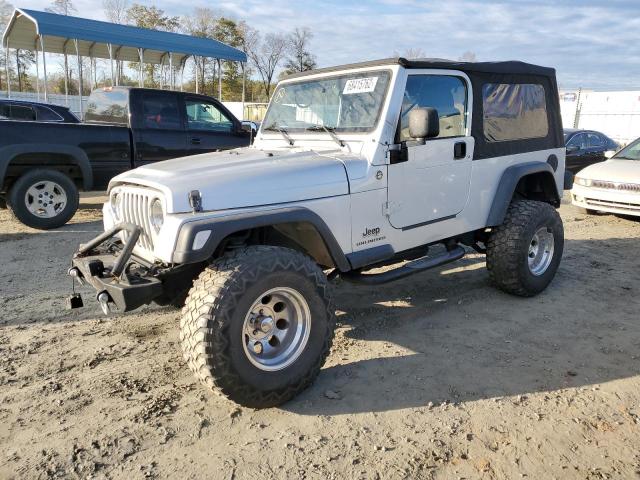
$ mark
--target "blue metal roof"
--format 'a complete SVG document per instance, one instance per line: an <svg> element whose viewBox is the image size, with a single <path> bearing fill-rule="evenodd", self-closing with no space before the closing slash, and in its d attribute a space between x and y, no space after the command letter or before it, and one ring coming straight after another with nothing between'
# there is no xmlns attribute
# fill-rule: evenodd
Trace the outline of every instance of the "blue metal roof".
<svg viewBox="0 0 640 480"><path fill-rule="evenodd" d="M67 41L75 39L81 41L82 54L102 58L109 58L106 54L106 45L110 44L121 50L129 50L128 54L123 52L118 58L128 60L134 59L138 48L161 54L168 52L182 54L183 58L191 55L216 58L223 60L246 62L247 58L244 52L216 40L163 31L152 30L143 28L26 9L16 9L3 36L3 44L12 48L33 49L39 35L45 38L45 51L56 53L76 53ZM151 57L145 61L155 61Z"/></svg>

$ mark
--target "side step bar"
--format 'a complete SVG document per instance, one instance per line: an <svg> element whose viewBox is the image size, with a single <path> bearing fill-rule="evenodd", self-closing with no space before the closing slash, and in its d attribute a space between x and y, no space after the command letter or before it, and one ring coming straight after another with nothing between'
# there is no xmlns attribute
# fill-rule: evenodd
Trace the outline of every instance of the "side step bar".
<svg viewBox="0 0 640 480"><path fill-rule="evenodd" d="M398 280L423 271L435 268L442 265L456 261L462 258L466 253L464 248L458 245L442 254L435 257L423 257L412 261L402 266L392 270L377 274L365 274L353 271L338 274L340 277L349 282L366 285L378 285L387 283Z"/></svg>

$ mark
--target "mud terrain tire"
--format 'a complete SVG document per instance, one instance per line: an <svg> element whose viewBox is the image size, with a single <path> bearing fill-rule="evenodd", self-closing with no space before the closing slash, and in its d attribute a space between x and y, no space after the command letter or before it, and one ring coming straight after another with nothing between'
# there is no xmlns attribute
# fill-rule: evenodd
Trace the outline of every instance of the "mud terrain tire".
<svg viewBox="0 0 640 480"><path fill-rule="evenodd" d="M263 408L280 405L293 397L310 385L318 374L330 350L335 327L335 313L326 277L320 268L306 255L291 249L267 246L251 246L228 254L215 261L201 273L194 283L182 312L180 336L184 357L190 368L201 381L211 389L246 407ZM309 318L307 340L298 346L299 355L281 368L265 371L266 367L255 363L262 360L258 354L254 355L247 348L252 350L253 334L261 334L260 327L247 335L247 325L253 325L255 302L269 302L268 293L277 294L280 288L306 303L304 310L310 315L297 315L301 318ZM264 321L275 330L278 320ZM288 306L285 308L297 312L302 311ZM268 312L278 311L277 304ZM265 344L265 352L270 348Z"/></svg>
<svg viewBox="0 0 640 480"><path fill-rule="evenodd" d="M556 209L544 202L528 200L518 200L511 203L504 220L503 224L494 229L488 240L486 260L491 281L501 290L514 295L526 297L534 296L544 290L554 277L561 259L564 245L564 234L562 221Z"/></svg>

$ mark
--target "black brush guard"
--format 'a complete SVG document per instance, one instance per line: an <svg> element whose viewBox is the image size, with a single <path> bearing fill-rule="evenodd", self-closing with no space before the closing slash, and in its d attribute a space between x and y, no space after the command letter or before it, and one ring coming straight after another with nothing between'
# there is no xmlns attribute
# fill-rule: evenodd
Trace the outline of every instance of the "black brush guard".
<svg viewBox="0 0 640 480"><path fill-rule="evenodd" d="M103 302L105 297L100 294L108 294L108 301L113 302L120 312L133 310L162 296L165 290L162 279L157 275L152 275L149 263L137 258L132 253L141 233L141 227L128 223L121 223L99 235L85 244L80 245L78 251L74 254L69 274L81 281L86 281L96 289L98 298ZM105 248L105 243L111 241L113 237L123 231L127 231L128 237L121 250L115 254L113 245ZM129 272L131 265L141 266L133 273Z"/></svg>

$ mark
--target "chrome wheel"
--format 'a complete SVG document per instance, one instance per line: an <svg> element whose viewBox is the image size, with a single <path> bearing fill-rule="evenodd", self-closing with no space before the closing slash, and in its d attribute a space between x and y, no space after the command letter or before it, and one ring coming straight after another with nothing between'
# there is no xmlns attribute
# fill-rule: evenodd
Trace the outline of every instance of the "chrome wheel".
<svg viewBox="0 0 640 480"><path fill-rule="evenodd" d="M531 273L536 276L540 276L546 272L553 258L554 250L554 236L551 230L545 226L536 231L530 243L528 251L528 266Z"/></svg>
<svg viewBox="0 0 640 480"><path fill-rule="evenodd" d="M58 184L52 181L42 181L34 184L28 188L25 194L25 204L30 213L37 217L44 218L53 218L60 214L64 209L67 204L67 195L64 189Z"/></svg>
<svg viewBox="0 0 640 480"><path fill-rule="evenodd" d="M311 316L308 304L302 295L294 289L285 287L278 287L265 292L254 302L245 318L243 329L243 345L246 356L255 367L267 371L275 371L284 369L296 361L307 345L311 324Z"/></svg>

